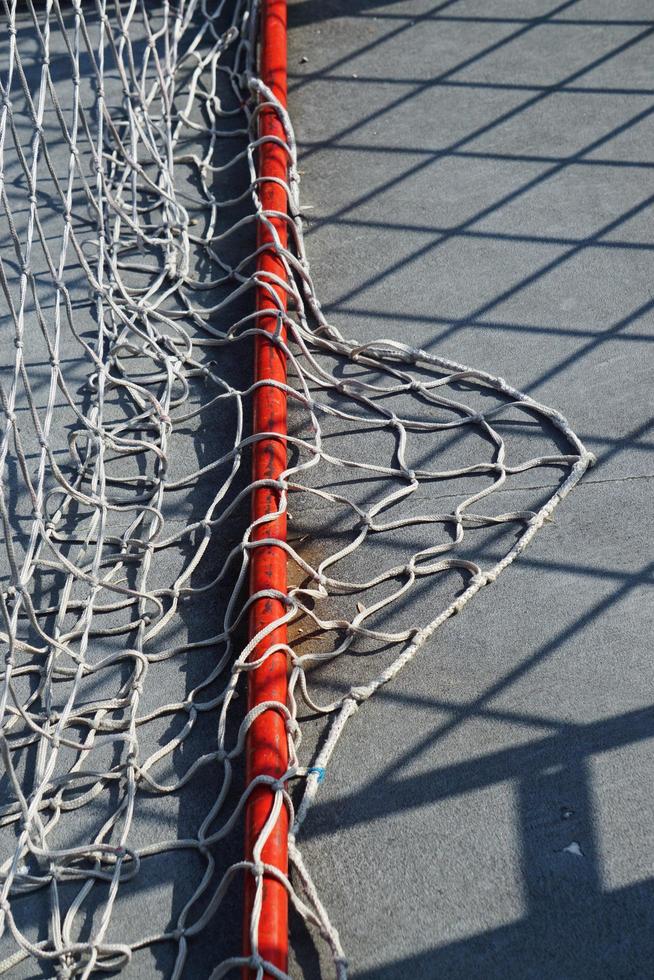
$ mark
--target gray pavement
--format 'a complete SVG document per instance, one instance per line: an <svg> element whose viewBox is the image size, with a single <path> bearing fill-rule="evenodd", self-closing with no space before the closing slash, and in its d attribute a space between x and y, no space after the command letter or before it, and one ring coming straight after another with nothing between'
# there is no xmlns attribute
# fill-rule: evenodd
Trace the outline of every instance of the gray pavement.
<svg viewBox="0 0 654 980"><path fill-rule="evenodd" d="M654 670L651 654L652 321L654 121L654 13L650 0L572 0L557 4L543 0L291 0L288 97L299 140L309 257L327 316L350 338L392 337L492 372L564 413L599 461L519 561L438 632L416 661L364 706L348 725L303 831L304 856L343 942L354 978L654 978L654 823L652 815L654 768ZM135 886L124 888L110 936L124 940L172 923L202 870L182 854L146 862ZM215 797L217 780L196 780L183 798L153 799L137 813L136 842L192 835ZM202 977L239 942L240 895L236 890L205 934L192 942L186 977ZM179 440L179 469L215 458L231 436L217 411ZM214 651L205 658L160 665L152 704L183 696L200 680ZM227 591L185 610L172 625L166 643L202 637L224 610ZM293 920L293 976L333 975L322 945ZM499 497L507 511L547 498L559 473L520 476ZM294 505L294 534L311 534L318 550L335 531L328 511ZM163 945L135 957L127 977L170 976L174 951ZM190 521L206 507L212 487L204 485L170 502L170 526ZM179 776L215 736L216 717L210 715L170 764ZM35 939L46 934L48 913L42 894L21 903L17 914ZM50 376L31 315L26 358L42 392ZM69 339L63 352L72 388L86 381L77 348ZM70 279L78 325L91 336L93 321L80 286ZM250 360L239 353L223 367L232 384L246 386ZM62 459L72 421L62 398L53 429ZM347 675L340 666L313 675L325 691L341 692ZM12 500L23 531L31 515L14 466ZM25 224L24 187L14 166L8 191ZM423 592L403 616L413 625L434 600ZM472 545L488 558L504 543L489 536ZM49 976L25 961L12 976ZM223 855L226 864L241 852L240 831ZM6 374L14 350L0 344L0 370ZM212 552L211 569L220 568L229 540ZM458 447L419 445L441 459ZM322 731L309 720L306 739L316 741ZM0 959L14 950L5 933ZM535 432L510 433L528 444ZM369 554L351 572L369 570ZM234 538L247 520L234 520ZM59 82L66 91L65 58Z"/></svg>
<svg viewBox="0 0 654 980"><path fill-rule="evenodd" d="M393 337L500 375L565 414L599 461L518 563L437 634L419 658L350 721L304 831L304 852L357 978L507 976L519 978L652 977L654 890L652 666L652 329L654 250L651 219L654 121L654 14L650 2L474 0L375 2L297 0L290 5L289 100L299 142L309 256L328 317L349 337ZM322 964L302 926L294 927L298 974L318 976Z"/></svg>

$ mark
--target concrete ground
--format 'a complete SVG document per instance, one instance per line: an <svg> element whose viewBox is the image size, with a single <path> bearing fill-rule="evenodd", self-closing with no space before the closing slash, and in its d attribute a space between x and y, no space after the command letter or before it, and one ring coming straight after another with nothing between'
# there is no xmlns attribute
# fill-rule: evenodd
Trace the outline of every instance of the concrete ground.
<svg viewBox="0 0 654 980"><path fill-rule="evenodd" d="M345 948L353 978L637 978L654 977L654 823L652 819L654 667L651 658L652 510L651 325L654 240L651 229L654 110L654 14L650 0L440 0L290 0L289 103L299 139L309 257L325 311L348 338L392 337L491 372L564 413L599 461L517 563L441 629L413 663L350 720L302 834L304 856ZM171 925L199 873L183 854L152 862L117 910L112 934L121 939ZM191 786L185 798L153 799L138 814L137 840L190 836L215 798L216 783L207 778ZM193 941L186 976L203 977L239 944L240 895L235 893L202 937ZM217 413L179 447L179 466L215 459L229 434ZM294 920L292 975L332 976L324 949ZM170 629L175 643L205 635L226 604L227 591L181 615ZM193 688L208 665L195 659L161 671L153 697L169 701ZM135 957L127 977L170 976L174 951L163 946ZM170 767L179 776L215 736L215 717L210 717ZM22 916L36 939L47 932L48 907L25 902ZM212 488L202 486L180 504L172 522L200 513ZM50 372L32 331L29 368L44 387ZM233 384L247 385L248 357L222 363ZM552 479L522 480L521 490L547 496L558 480ZM72 384L85 382L73 344L64 349ZM24 961L11 976L49 976L47 969ZM63 454L68 415L54 421ZM9 195L25 192L17 173L10 173ZM224 560L224 541L211 556L216 569ZM308 531L319 529L310 509L303 515ZM0 370L14 352L0 343ZM5 933L0 960L14 951Z"/></svg>
<svg viewBox="0 0 654 980"><path fill-rule="evenodd" d="M529 394L563 412L599 461L518 563L437 634L419 658L350 721L304 831L304 852L357 978L515 978L652 977L654 887L652 658L652 330L654 251L651 220L654 118L654 19L650 2L511 0L297 0L290 5L290 106L299 142L310 260L327 315L348 337L392 337L501 375ZM295 930L298 975L318 976L321 964L299 924Z"/></svg>

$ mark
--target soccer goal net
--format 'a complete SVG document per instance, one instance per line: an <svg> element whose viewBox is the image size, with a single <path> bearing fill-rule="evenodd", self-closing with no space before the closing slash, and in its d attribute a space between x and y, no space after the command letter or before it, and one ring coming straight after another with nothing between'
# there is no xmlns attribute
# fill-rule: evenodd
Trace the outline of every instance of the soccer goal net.
<svg viewBox="0 0 654 980"><path fill-rule="evenodd" d="M301 852L302 828L350 716L426 647L437 659L434 632L513 562L593 461L564 418L496 377L394 339L358 340L332 326L320 306L304 245L295 139L283 100L260 71L260 8L256 0L93 0L5 0L0 25L0 416L0 602L3 660L0 678L0 930L3 934L0 973L81 978L115 970L142 976L139 957L154 955L167 976L200 975L188 966L194 945L210 932L215 975L287 976L268 940L271 895L307 922L330 948L338 976L346 975L346 955ZM272 714L281 726L283 771L273 774L245 755L253 733ZM282 656L284 693L248 701L247 687ZM288 579L252 582L252 566L273 547ZM281 378L252 368L255 345L283 365ZM284 403L283 429L261 411L262 389ZM280 827L289 867L266 858ZM226 923L238 920L246 881L245 943ZM273 150L285 161L282 178L260 166ZM557 489L533 476L542 467L561 475ZM259 492L275 503L251 515L251 498Z"/></svg>

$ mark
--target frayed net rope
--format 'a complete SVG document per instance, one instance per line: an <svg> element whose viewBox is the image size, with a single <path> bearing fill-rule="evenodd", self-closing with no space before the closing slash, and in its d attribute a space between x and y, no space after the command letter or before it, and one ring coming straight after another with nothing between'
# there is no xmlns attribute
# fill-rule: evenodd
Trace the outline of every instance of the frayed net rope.
<svg viewBox="0 0 654 980"><path fill-rule="evenodd" d="M391 340L354 343L326 321L316 296L304 246L295 145L290 119L255 75L256 3L84 2L5 2L0 93L0 196L8 237L0 262L3 341L0 517L3 527L0 731L2 766L0 927L14 945L0 972L34 956L47 976L82 977L128 966L138 950L167 943L175 952L172 976L182 975L192 939L209 925L247 872L256 878L249 961L234 952L213 974L220 978L249 962L258 974L283 975L260 958L257 941L263 874L281 879L295 909L330 945L337 975L347 975L343 949L300 853L297 838L349 716L418 653L436 630L516 558L593 461L564 418L495 377ZM242 643L252 527L238 534L217 569L215 556L242 517L250 495L249 459L257 439L247 428L253 385L234 383L234 364L249 360L258 328L255 226L271 217L262 211L256 169L258 112L272 105L284 124L289 162L289 250L278 248L288 274L288 312L276 310L286 330L290 405L289 466L277 486L299 529L286 546L292 578L285 619L291 626L289 700L245 713L238 707L261 635ZM241 823L252 785L242 786L246 734L258 712L272 708L287 720L290 769L274 787L272 811L250 862L218 858ZM132 937L111 927L122 904L149 867L178 852L189 853L191 890L173 920L161 922L148 906L146 934ZM216 787L209 805L186 836L138 829L150 801L190 793L199 780ZM491 504L519 475L541 468L563 474L535 509L499 510ZM507 410L554 437L552 451L511 455L500 429ZM261 850L282 806L289 809L291 879L260 863ZM300 753L301 718L316 712L331 719L327 738L314 758ZM484 566L465 551L471 533L486 528L508 533ZM206 458L196 440L209 418L226 445L218 458ZM19 906L29 900L47 924L47 937L26 928ZM212 742L192 755L192 734L203 718L212 721ZM167 641L192 609L202 610L193 636ZM188 690L183 671L170 680L169 665L200 665ZM370 545L386 539L390 548L358 564ZM321 539L310 522L322 513L328 528ZM160 692L176 682L176 698L164 704ZM448 459L447 446L463 453L457 466Z"/></svg>

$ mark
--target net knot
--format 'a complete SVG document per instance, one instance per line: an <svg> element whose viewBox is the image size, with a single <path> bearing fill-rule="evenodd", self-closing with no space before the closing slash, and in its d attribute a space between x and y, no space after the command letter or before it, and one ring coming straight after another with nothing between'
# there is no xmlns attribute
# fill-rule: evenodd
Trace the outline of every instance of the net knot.
<svg viewBox="0 0 654 980"><path fill-rule="evenodd" d="M287 733L294 735L299 732L299 725L296 719L290 717L286 717L285 726Z"/></svg>
<svg viewBox="0 0 654 980"><path fill-rule="evenodd" d="M234 25L232 25L222 34L221 39L222 42L225 46L232 43L239 35L239 29Z"/></svg>

